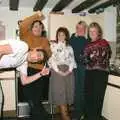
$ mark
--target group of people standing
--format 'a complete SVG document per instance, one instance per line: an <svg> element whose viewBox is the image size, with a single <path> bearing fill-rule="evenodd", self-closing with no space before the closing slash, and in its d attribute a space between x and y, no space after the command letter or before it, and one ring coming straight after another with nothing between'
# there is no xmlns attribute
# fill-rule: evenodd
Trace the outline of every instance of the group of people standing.
<svg viewBox="0 0 120 120"><path fill-rule="evenodd" d="M49 80L49 89L48 100L50 103L58 106L61 114L61 120L71 120L73 119L78 120L82 119L87 120L102 120L101 115L104 97L108 79L109 71L109 62L111 55L111 49L108 42L103 38L103 33L101 28L99 24L95 22L91 23L88 27L85 21L80 21L76 26L76 31L70 38L69 30L65 27L59 27L56 32L56 40L51 42L42 34L44 31L44 26L41 21L44 17L41 12L37 12L36 14L26 18L19 24L20 34L20 39L27 43L29 48L29 52L35 54L28 54L28 65L27 70L28 76L31 76L32 82L25 84L23 84L23 91L25 98L28 102L31 108L31 112L32 120L45 120L49 119L47 113L42 105L41 100L43 92L46 87L43 81L50 79ZM73 104L74 110L71 117L69 114L69 106ZM40 76L34 76L39 72Z"/></svg>

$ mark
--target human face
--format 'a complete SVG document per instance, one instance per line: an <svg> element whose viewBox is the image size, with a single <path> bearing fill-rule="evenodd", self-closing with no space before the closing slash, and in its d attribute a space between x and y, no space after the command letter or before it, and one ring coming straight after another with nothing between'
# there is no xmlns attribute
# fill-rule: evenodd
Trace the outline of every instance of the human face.
<svg viewBox="0 0 120 120"><path fill-rule="evenodd" d="M99 37L98 29L96 27L92 27L90 28L89 29L89 37L90 37L92 41L96 41Z"/></svg>
<svg viewBox="0 0 120 120"><path fill-rule="evenodd" d="M58 42L65 42L65 38L66 39L65 33L61 32L58 32Z"/></svg>
<svg viewBox="0 0 120 120"><path fill-rule="evenodd" d="M41 36L41 34L43 30L42 25L41 26L39 22L35 22L37 23L34 23L32 30L32 33L36 36Z"/></svg>
<svg viewBox="0 0 120 120"><path fill-rule="evenodd" d="M44 58L44 53L41 51L37 51L35 48L34 50L30 50L28 54L28 61L32 63L35 63L43 60Z"/></svg>
<svg viewBox="0 0 120 120"><path fill-rule="evenodd" d="M77 24L76 29L76 34L79 36L85 36L86 31L86 27L85 26L81 24Z"/></svg>

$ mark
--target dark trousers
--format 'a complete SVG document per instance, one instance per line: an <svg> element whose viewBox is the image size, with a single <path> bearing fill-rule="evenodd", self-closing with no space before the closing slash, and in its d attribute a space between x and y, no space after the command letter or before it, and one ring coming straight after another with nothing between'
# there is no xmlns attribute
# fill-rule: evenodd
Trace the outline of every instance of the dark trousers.
<svg viewBox="0 0 120 120"><path fill-rule="evenodd" d="M86 116L87 120L100 120L103 104L105 92L108 80L108 72L97 70L86 70L85 81L85 99L86 103L85 101L86 105L85 103Z"/></svg>
<svg viewBox="0 0 120 120"><path fill-rule="evenodd" d="M85 67L83 65L79 65L78 63L77 68L76 70L75 68L75 92L74 103L74 107L75 111L74 109L74 115L76 118L80 118L82 114L83 116L84 112L84 106L85 108L84 103L84 86L85 72Z"/></svg>
<svg viewBox="0 0 120 120"><path fill-rule="evenodd" d="M50 77L46 76L44 77L42 77L38 80L27 85L23 87L23 93L26 100L29 104L31 109L31 114L32 120L47 120L48 118L47 112L45 110L41 102L44 100L44 92L47 88L48 91L48 85L46 85L46 80L48 83L48 78ZM32 75L36 73L40 72L40 70L36 70L32 68L28 68L28 76Z"/></svg>

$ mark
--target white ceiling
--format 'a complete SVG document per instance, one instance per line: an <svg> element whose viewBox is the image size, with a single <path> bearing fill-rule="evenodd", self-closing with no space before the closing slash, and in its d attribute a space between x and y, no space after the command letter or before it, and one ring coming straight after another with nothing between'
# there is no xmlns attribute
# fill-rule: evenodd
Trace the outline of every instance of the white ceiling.
<svg viewBox="0 0 120 120"><path fill-rule="evenodd" d="M22 7L32 7L33 8L37 0L19 0L19 8ZM69 4L65 9L70 9L71 10L72 9L84 1L86 0L75 0ZM47 4L45 5L44 9L47 8L53 9L52 8L61 0L48 0ZM9 7L9 0L0 0L0 7ZM96 4L98 4L102 2L109 1L107 0L101 0L101 1Z"/></svg>

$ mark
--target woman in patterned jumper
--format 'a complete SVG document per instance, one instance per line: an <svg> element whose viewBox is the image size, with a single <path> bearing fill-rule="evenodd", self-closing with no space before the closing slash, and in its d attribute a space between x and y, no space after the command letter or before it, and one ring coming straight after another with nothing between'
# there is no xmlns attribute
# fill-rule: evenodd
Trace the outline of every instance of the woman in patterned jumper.
<svg viewBox="0 0 120 120"><path fill-rule="evenodd" d="M89 120L102 120L101 115L103 104L104 97L107 84L108 80L109 68L109 62L111 55L111 49L108 42L104 39L102 37L103 33L101 28L99 24L95 22L94 22L90 24L88 30L88 38L90 39L90 43L86 46L84 53L85 58L86 58L84 62L86 61L86 67L85 84L85 91L86 109L86 119Z"/></svg>
<svg viewBox="0 0 120 120"><path fill-rule="evenodd" d="M52 43L51 45L52 55L50 59L49 60L49 65L51 69L50 87L49 90L49 99L51 103L56 105L59 106L61 114L62 120L70 120L70 118L68 114L68 106L66 105L69 105L73 103L74 85L74 78L73 69L76 68L76 64L75 62L74 55L72 47L68 44L69 36L69 30L68 32L67 28L61 27L57 29L56 36L56 43Z"/></svg>

